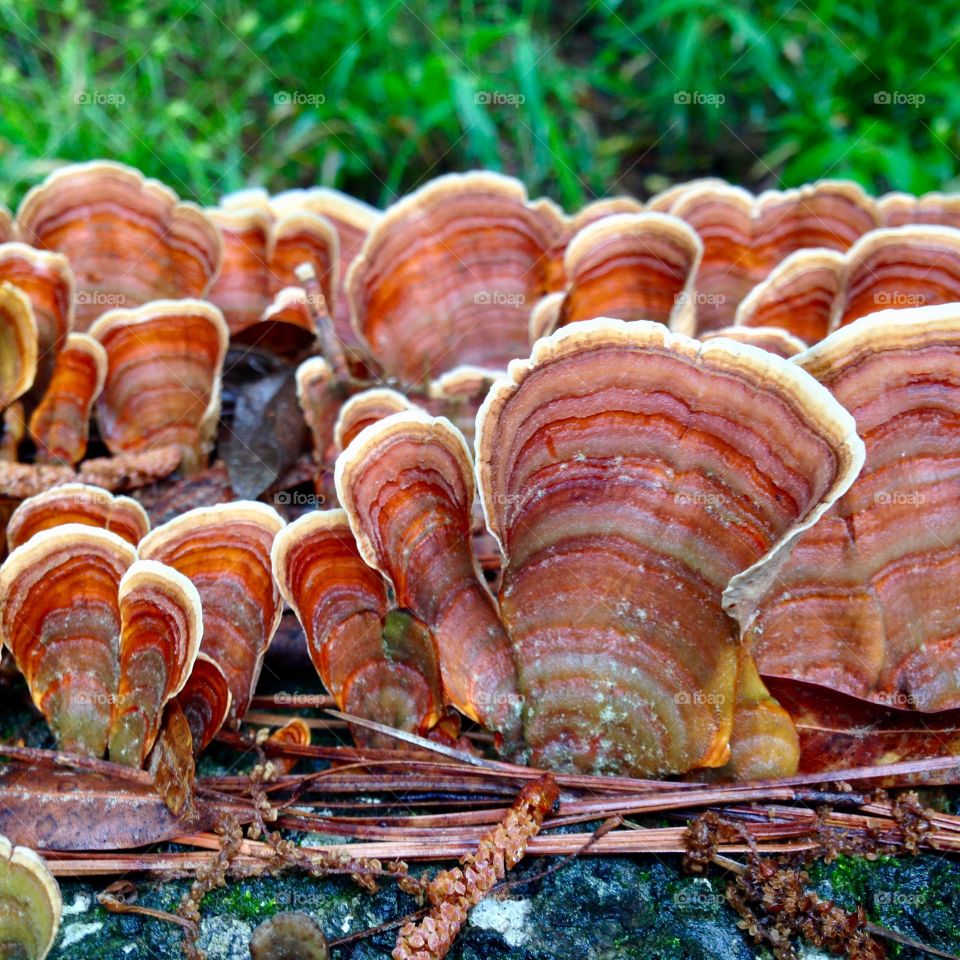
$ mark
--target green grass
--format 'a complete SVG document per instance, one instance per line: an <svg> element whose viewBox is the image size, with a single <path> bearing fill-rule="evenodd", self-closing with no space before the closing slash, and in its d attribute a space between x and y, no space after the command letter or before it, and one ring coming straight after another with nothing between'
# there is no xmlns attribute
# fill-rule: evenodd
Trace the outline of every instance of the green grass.
<svg viewBox="0 0 960 960"><path fill-rule="evenodd" d="M645 195L671 181L713 172L752 186L791 185L824 175L853 177L874 191L896 188L917 191L957 187L960 120L954 65L960 46L960 22L950 5L890 1L880 5L817 0L777 0L731 5L725 0L657 0L635 3L528 0L522 3L419 0L290 5L274 0L167 0L105 3L0 1L0 199L15 205L26 188L63 162L105 156L130 162L201 203L214 203L221 193L259 182L275 189L315 183L334 185L380 205L444 171L480 166L512 172L571 208L596 195L625 191Z"/></svg>

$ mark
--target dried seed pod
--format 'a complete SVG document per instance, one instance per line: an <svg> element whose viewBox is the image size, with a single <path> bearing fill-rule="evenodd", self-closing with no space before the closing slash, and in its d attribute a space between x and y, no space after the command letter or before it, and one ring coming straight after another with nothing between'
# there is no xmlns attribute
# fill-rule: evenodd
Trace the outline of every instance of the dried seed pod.
<svg viewBox="0 0 960 960"><path fill-rule="evenodd" d="M228 331L218 308L199 300L165 301L160 299L136 310L114 310L102 316L89 331L105 348L109 364L105 385L97 405L101 434L112 453L141 452L172 445L181 448L183 469L190 474L204 467L213 440L220 409L220 374L227 347Z"/></svg>
<svg viewBox="0 0 960 960"><path fill-rule="evenodd" d="M436 640L444 689L452 704L472 718L512 738L519 732L520 703L510 646L471 549L472 513L475 491L471 457L461 434L445 418L434 418L421 411L411 410L386 417L362 431L336 461L337 496L347 513L363 559L391 581L399 604L411 611L431 629Z"/></svg>
<svg viewBox="0 0 960 960"><path fill-rule="evenodd" d="M702 244L691 227L677 218L658 213L609 215L588 225L571 239L564 256L564 270L568 284L563 299L556 305L548 299L556 327L602 315L627 320L645 319L660 322L686 333L692 333L695 323L693 283L702 254ZM538 336L552 333L553 326L545 320L531 319L531 327Z"/></svg>
<svg viewBox="0 0 960 960"><path fill-rule="evenodd" d="M550 253L565 230L564 219L552 205L528 202L522 183L496 174L479 172L440 177L388 209L373 227L349 271L346 284L354 328L382 368L405 383L420 383L464 363L502 369L511 358L528 353L528 313L535 302L552 289Z"/></svg>
<svg viewBox="0 0 960 960"><path fill-rule="evenodd" d="M695 283L697 294L697 331L701 332L732 324L738 303L788 255L800 249L817 248L845 251L863 234L881 225L874 201L854 182L824 180L795 190L765 192L756 197L741 188L724 185L702 185L682 193L671 208L671 214L687 221L703 240L704 253Z"/></svg>
<svg viewBox="0 0 960 960"><path fill-rule="evenodd" d="M35 249L20 243L3 243L0 247L0 282L10 282L24 293L31 303L37 326L38 350L38 366L32 394L36 399L42 396L52 374L57 357L74 325L74 278L67 259L63 255Z"/></svg>
<svg viewBox="0 0 960 960"><path fill-rule="evenodd" d="M105 160L63 167L27 193L18 210L17 228L20 238L34 247L65 253L76 277L76 330L84 333L105 310L114 307L133 309L149 301L167 298L203 297L219 268L222 256L221 236L214 223L195 205L179 201L175 193L156 180L147 179L135 169Z"/></svg>
<svg viewBox="0 0 960 960"><path fill-rule="evenodd" d="M0 836L0 954L13 960L21 957L25 960L43 960L49 953L57 936L61 922L62 902L59 886L41 857L31 849L14 845L5 836Z"/></svg>
<svg viewBox="0 0 960 960"><path fill-rule="evenodd" d="M116 496L101 487L79 483L67 483L50 489L24 500L11 515L7 528L7 542L11 551L24 544L38 532L71 523L98 527L116 534L134 547L149 530L150 523L146 512L138 502L126 496Z"/></svg>
<svg viewBox="0 0 960 960"><path fill-rule="evenodd" d="M86 525L67 524L41 531L10 554L0 569L0 591L4 642L26 680L33 699L54 734L60 750L101 758L106 750L111 717L119 683L118 643L121 630L117 591L123 575L136 559L136 549L114 533Z"/></svg>
<svg viewBox="0 0 960 960"><path fill-rule="evenodd" d="M711 331L702 335L701 340L706 341L720 337L755 346L786 359L793 357L806 349L807 343L780 327L730 326Z"/></svg>
<svg viewBox="0 0 960 960"><path fill-rule="evenodd" d="M533 764L600 773L659 775L727 762L738 657L737 625L725 610L743 619L790 540L848 487L863 461L852 419L814 379L772 354L721 338L701 344L655 323L602 320L568 326L536 344L530 360L512 362L507 378L494 385L478 416L478 478L487 523L505 553L500 612L510 635L524 703L524 737Z"/></svg>
<svg viewBox="0 0 960 960"><path fill-rule="evenodd" d="M108 364L106 351L99 342L86 334L70 334L57 357L48 386L42 399L30 418L30 435L37 447L36 462L74 465L81 461L86 453L92 408L105 383Z"/></svg>
<svg viewBox="0 0 960 960"><path fill-rule="evenodd" d="M340 409L334 428L334 436L337 452L343 451L365 427L395 413L413 409L414 405L406 396L393 389L385 388L373 388L354 395L346 401Z"/></svg>
<svg viewBox="0 0 960 960"><path fill-rule="evenodd" d="M222 727L230 712L232 698L225 674L217 663L201 651L197 653L193 668L183 688L177 695L176 700L188 723L192 737L195 757L199 755L209 744Z"/></svg>
<svg viewBox="0 0 960 960"><path fill-rule="evenodd" d="M825 385L854 416L867 449L864 469L854 484L816 526L805 532L762 601L749 632L761 674L803 680L886 705L930 711L960 707L960 593L960 528L954 474L957 459L956 436L960 418L960 305L949 305L876 313L838 331L793 361Z"/></svg>
<svg viewBox="0 0 960 960"><path fill-rule="evenodd" d="M32 386L36 374L38 358L37 326L33 311L26 295L13 285L5 282L0 284L0 411L10 406Z"/></svg>
<svg viewBox="0 0 960 960"><path fill-rule="evenodd" d="M158 734L164 706L183 688L193 668L203 631L200 597L192 583L176 570L154 561L140 560L129 567L119 584L118 599L121 621L119 649L119 682L116 701L110 722L109 755L112 761L138 768L143 764Z"/></svg>
<svg viewBox="0 0 960 960"><path fill-rule="evenodd" d="M889 308L905 308L954 302L960 298L960 230L933 226L912 226L875 230L861 237L844 255L817 250L796 252L750 293L738 310L736 323L751 326L783 326L809 343L815 343L829 332L866 315Z"/></svg>
<svg viewBox="0 0 960 960"><path fill-rule="evenodd" d="M204 628L202 650L224 670L232 696L230 720L237 723L244 716L260 674L264 656L276 631L282 612L281 597L272 577L270 557L273 540L285 524L273 508L255 501L239 501L191 510L153 530L140 542L139 557L166 563L190 579L199 592L202 602Z"/></svg>
<svg viewBox="0 0 960 960"><path fill-rule="evenodd" d="M889 227L924 224L960 228L960 194L948 194L933 192L918 196L912 194L893 192L880 197L876 202L882 225Z"/></svg>
<svg viewBox="0 0 960 960"><path fill-rule="evenodd" d="M427 629L399 613L391 616L386 584L381 574L367 565L361 556L344 510L312 511L287 526L275 539L272 556L274 576L284 596L303 626L310 656L325 685L344 711L403 729L424 733L440 718L443 703L436 649ZM354 728L354 737L368 745L376 739L364 728Z"/></svg>

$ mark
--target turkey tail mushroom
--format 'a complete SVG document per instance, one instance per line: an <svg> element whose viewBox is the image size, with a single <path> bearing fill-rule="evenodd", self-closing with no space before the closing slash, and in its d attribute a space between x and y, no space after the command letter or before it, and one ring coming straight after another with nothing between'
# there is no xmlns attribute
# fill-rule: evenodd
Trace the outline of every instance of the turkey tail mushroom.
<svg viewBox="0 0 960 960"><path fill-rule="evenodd" d="M391 610L385 578L363 561L344 510L310 512L287 526L275 539L272 554L274 577L305 630L310 656L326 687L346 712L405 730L425 734L441 716L443 698L435 645L428 629L407 614ZM352 733L361 744L372 745L381 741L366 729L355 726Z"/></svg>
<svg viewBox="0 0 960 960"><path fill-rule="evenodd" d="M826 390L792 364L762 350L720 339L701 344L655 323L599 319L571 325L535 345L530 361L513 361L506 379L495 384L478 415L477 471L484 512L506 558L500 600L524 699L524 738L534 765L596 773L660 775L725 764L729 759L739 652L737 625L726 610L743 618L791 539L849 486L863 459L852 419Z"/></svg>
<svg viewBox="0 0 960 960"><path fill-rule="evenodd" d="M0 955L15 960L45 960L53 946L59 930L62 913L62 899L58 884L41 857L31 849L15 845L6 837L0 835Z"/></svg>
<svg viewBox="0 0 960 960"><path fill-rule="evenodd" d="M262 668L263 659L277 629L282 612L281 596L272 576L270 556L274 539L285 524L273 508L255 501L236 501L191 510L154 529L139 544L139 557L164 563L186 576L198 590L202 603L204 628L201 650L217 663L227 677L232 699L230 719L237 724L246 712Z"/></svg>
<svg viewBox="0 0 960 960"><path fill-rule="evenodd" d="M4 282L0 284L0 412L5 410L31 388L36 374L38 359L38 347L37 326L33 310L26 295L10 283Z"/></svg>
<svg viewBox="0 0 960 960"><path fill-rule="evenodd" d="M930 711L960 708L960 452L955 441L960 427L960 303L873 314L839 330L793 361L821 383L852 413L866 447L866 463L858 479L817 524L803 534L749 623L748 640L754 644L760 674L810 682L884 705Z"/></svg>
<svg viewBox="0 0 960 960"><path fill-rule="evenodd" d="M431 628L436 641L444 689L451 703L466 715L512 739L519 733L520 706L512 655L494 601L486 586L471 548L472 517L475 489L471 457L461 434L447 421L414 409L389 416L362 431L336 461L336 482L339 499L346 511L363 559L390 580L400 604Z"/></svg>

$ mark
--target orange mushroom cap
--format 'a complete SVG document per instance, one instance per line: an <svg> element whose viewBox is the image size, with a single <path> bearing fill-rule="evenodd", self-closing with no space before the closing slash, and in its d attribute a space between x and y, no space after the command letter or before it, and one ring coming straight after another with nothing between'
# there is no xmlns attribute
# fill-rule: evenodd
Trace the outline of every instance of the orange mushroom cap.
<svg viewBox="0 0 960 960"><path fill-rule="evenodd" d="M723 339L700 343L653 323L600 319L567 326L536 344L529 361L513 361L506 378L494 385L477 417L477 469L484 513L506 557L499 603L518 671L519 692L524 698L524 739L534 764L601 773L659 775L727 763L739 658L737 625L728 613L744 620L791 540L849 486L863 459L850 415L810 377L771 353Z"/></svg>
<svg viewBox="0 0 960 960"><path fill-rule="evenodd" d="M226 674L232 697L231 718L236 723L244 716L261 671L263 659L277 629L282 611L281 596L272 577L270 555L274 539L285 523L272 507L253 501L236 501L191 510L154 529L139 542L139 557L159 561L179 571L192 581L202 600L204 629L202 649Z"/></svg>
<svg viewBox="0 0 960 960"><path fill-rule="evenodd" d="M414 405L404 394L389 388L373 388L351 396L340 408L334 428L334 439L338 452L346 448L365 427L395 413L413 409Z"/></svg>
<svg viewBox="0 0 960 960"><path fill-rule="evenodd" d="M287 526L275 539L272 555L274 575L282 593L304 627L309 654L324 683L344 711L402 729L425 733L440 718L443 702L437 656L432 638L423 626L397 616L391 617L386 583L380 573L368 566L361 556L344 510L312 511ZM358 726L353 733L360 743L369 745L377 739Z"/></svg>
<svg viewBox="0 0 960 960"><path fill-rule="evenodd" d="M0 412L11 405L32 386L36 373L38 358L38 345L36 320L28 298L18 288L4 281L0 286Z"/></svg>
<svg viewBox="0 0 960 960"><path fill-rule="evenodd" d="M222 727L230 713L232 699L226 675L216 662L200 650L197 655L191 672L183 688L177 695L176 699L189 725L193 741L195 757L199 755L210 743Z"/></svg>
<svg viewBox="0 0 960 960"><path fill-rule="evenodd" d="M29 425L30 434L37 448L37 462L74 465L85 457L89 433L89 423L93 406L104 386L108 365L107 355L102 345L87 334L70 334L59 353L43 398L32 414Z"/></svg>
<svg viewBox="0 0 960 960"><path fill-rule="evenodd" d="M877 201L877 207L882 225L888 227L924 224L960 228L960 194L948 194L933 192L918 196L912 194L893 192L880 197Z"/></svg>
<svg viewBox="0 0 960 960"><path fill-rule="evenodd" d="M229 335L220 311L211 304L196 300L159 300L134 310L115 310L104 315L91 327L90 334L104 346L108 362L106 381L97 405L102 437L112 453L139 452L172 445L181 448L184 469L191 473L203 467L211 447L220 409L220 375Z"/></svg>
<svg viewBox="0 0 960 960"><path fill-rule="evenodd" d="M24 500L11 515L6 532L9 549L13 551L41 531L69 523L80 524L101 528L116 534L134 547L150 529L149 518L141 505L130 497L116 496L103 488L80 483L67 483L50 489Z"/></svg>
<svg viewBox="0 0 960 960"><path fill-rule="evenodd" d="M779 327L751 326L734 326L717 329L704 334L700 339L707 341L721 337L758 347L783 358L790 358L806 349L807 344L798 337Z"/></svg>
<svg viewBox="0 0 960 960"><path fill-rule="evenodd" d="M59 930L62 913L62 900L59 886L42 858L31 849L15 845L6 837L0 835L0 939L5 955L12 958L22 957L28 960L45 960L53 946Z"/></svg>
<svg viewBox="0 0 960 960"><path fill-rule="evenodd" d="M148 179L131 167L108 161L95 161L60 168L26 195L17 213L17 230L21 239L35 247L65 253L75 274L77 287L76 330L84 333L105 310L118 307L131 309L158 298L203 297L220 267L223 246L216 225L195 205L179 201L175 193L156 180Z"/></svg>
<svg viewBox="0 0 960 960"><path fill-rule="evenodd" d="M399 603L429 627L436 640L444 688L452 704L472 718L512 738L518 733L521 704L516 694L516 678L508 640L471 548L472 514L475 492L471 457L462 436L445 418L434 418L416 409L392 415L365 428L337 459L335 477L339 500L346 511L363 559L391 581Z"/></svg>

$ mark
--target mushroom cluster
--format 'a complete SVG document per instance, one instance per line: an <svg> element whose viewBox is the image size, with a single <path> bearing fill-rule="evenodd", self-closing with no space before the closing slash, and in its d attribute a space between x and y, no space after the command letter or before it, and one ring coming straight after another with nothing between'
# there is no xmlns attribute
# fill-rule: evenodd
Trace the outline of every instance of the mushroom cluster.
<svg viewBox="0 0 960 960"><path fill-rule="evenodd" d="M198 753L224 723L242 723L286 602L302 626L308 653L327 689L346 713L459 746L460 716L494 731L503 756L537 766L601 774L760 777L793 773L804 760L793 720L764 683L804 682L890 710L940 711L960 706L960 498L960 205L949 195L871 197L855 184L833 181L756 195L713 178L679 185L648 201L608 197L569 215L511 178L483 171L439 177L382 212L329 189L239 192L204 211L121 164L97 162L64 168L28 194L14 218L0 222L0 485L9 554L0 571L0 630L60 748L144 767L172 711L184 714ZM117 495L163 478L185 487L206 475L235 409L224 376L249 353L289 370L290 404L300 408L310 449L283 488L312 485L311 511L225 496L216 505L157 511L155 529L138 500ZM390 739L355 724L359 744L385 746Z"/></svg>

